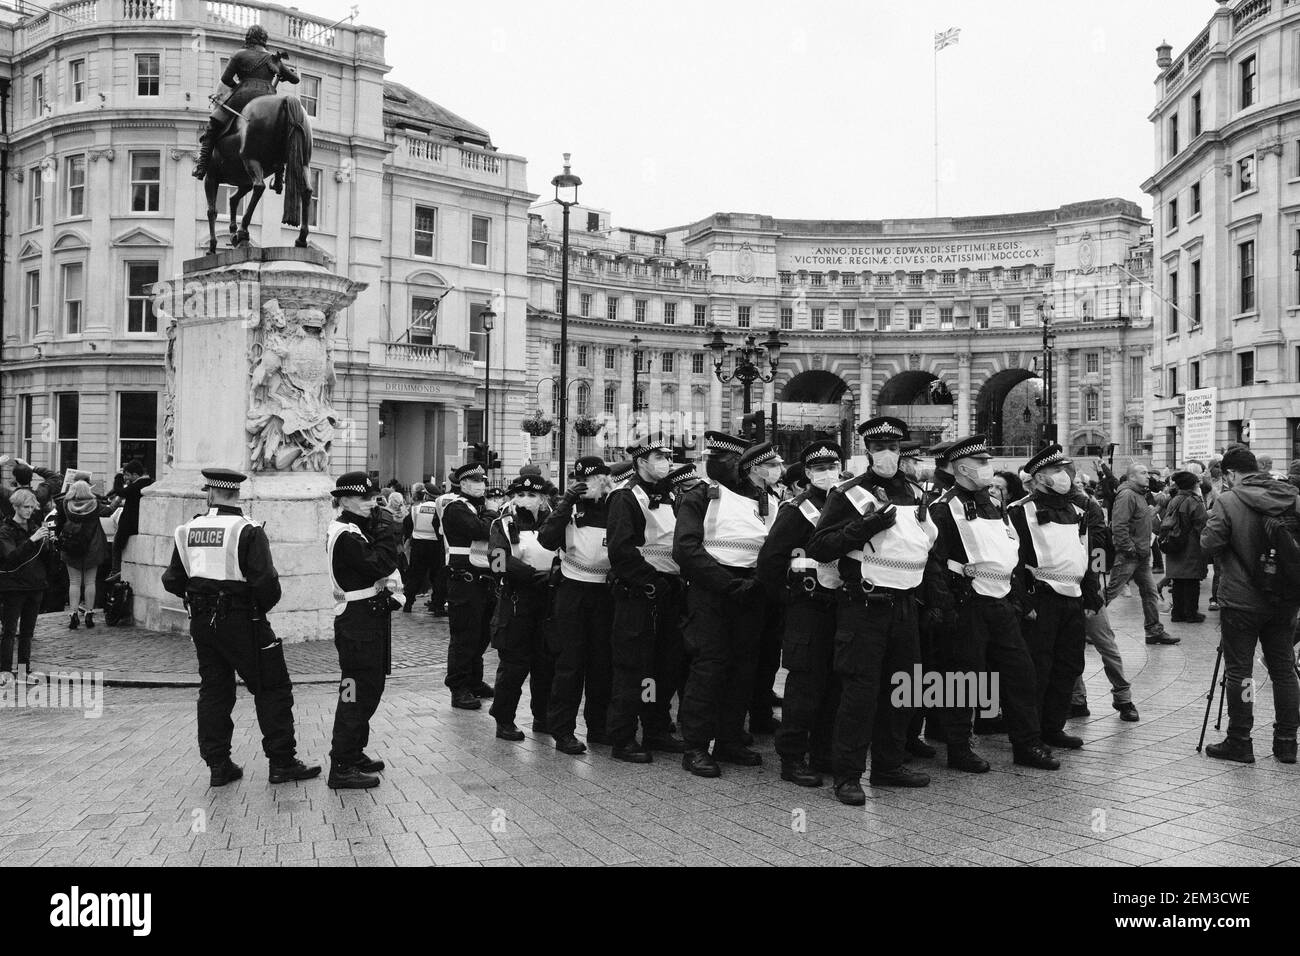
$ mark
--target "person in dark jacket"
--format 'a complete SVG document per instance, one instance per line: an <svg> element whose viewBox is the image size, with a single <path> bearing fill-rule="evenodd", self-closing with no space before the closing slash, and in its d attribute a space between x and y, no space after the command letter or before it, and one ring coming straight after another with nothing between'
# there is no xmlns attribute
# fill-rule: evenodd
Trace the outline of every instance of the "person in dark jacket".
<svg viewBox="0 0 1300 956"><path fill-rule="evenodd" d="M17 459L12 470L15 485L14 489L0 488L0 513L5 517L12 517L13 509L9 499L15 490L24 489L31 491L35 494L38 502L38 514L43 515L48 509L55 486L61 484L61 473L45 468L32 466L22 459ZM39 476L42 480L42 485L34 488L32 484L34 476Z"/></svg>
<svg viewBox="0 0 1300 956"><path fill-rule="evenodd" d="M1200 535L1207 522L1207 512L1199 491L1197 475L1190 471L1179 471L1172 476L1175 492L1165 508L1160 530L1160 537L1171 536L1184 543L1181 549L1166 554L1166 576L1172 580L1173 598L1170 621L1178 623L1202 623L1206 616L1197 612L1201 582L1208 574L1208 565L1200 543Z"/></svg>
<svg viewBox="0 0 1300 956"><path fill-rule="evenodd" d="M114 513L112 506L99 500L87 482L79 480L74 482L61 501L61 519L58 531L61 557L68 574L69 606L72 610L69 628L76 629L84 621L86 628L93 628L96 597L96 576L99 568L109 556L109 545L100 519Z"/></svg>
<svg viewBox="0 0 1300 956"><path fill-rule="evenodd" d="M138 533L140 505L141 497L145 488L153 484L156 480L145 473L144 464L138 459L133 459L124 467L123 472L116 476L111 494L122 501L122 512L119 518L113 544L113 558L112 573L116 574L120 573L123 553L129 540Z"/></svg>
<svg viewBox="0 0 1300 956"><path fill-rule="evenodd" d="M1141 596L1147 645L1176 644L1180 641L1166 633L1159 617L1158 597L1151 567L1152 508L1149 498L1149 480L1146 466L1137 462L1130 464L1125 481L1120 484L1111 513L1111 525L1116 555L1105 597L1108 606L1131 579L1137 584Z"/></svg>
<svg viewBox="0 0 1300 956"><path fill-rule="evenodd" d="M1244 445L1234 445L1225 452L1221 466L1230 489L1221 494L1201 535L1201 547L1216 561L1221 609L1221 648L1223 653L1229 725L1226 739L1205 749L1210 757L1246 763L1255 762L1251 734L1253 726L1253 660L1257 644L1261 649L1273 688L1275 716L1273 754L1281 763L1296 763L1297 729L1300 725L1300 683L1297 679L1292 641L1294 624L1300 605L1300 594L1278 598L1260 589L1255 582L1256 563L1266 544L1265 519L1295 513L1300 498L1291 484L1259 473L1256 458Z"/></svg>
<svg viewBox="0 0 1300 956"><path fill-rule="evenodd" d="M19 674L30 682L29 667L34 629L47 583L47 562L52 559L55 547L52 526L36 516L40 505L31 489L19 488L12 493L9 501L15 513L0 524L0 591L2 630L0 641L0 686L12 682L14 646L17 641Z"/></svg>

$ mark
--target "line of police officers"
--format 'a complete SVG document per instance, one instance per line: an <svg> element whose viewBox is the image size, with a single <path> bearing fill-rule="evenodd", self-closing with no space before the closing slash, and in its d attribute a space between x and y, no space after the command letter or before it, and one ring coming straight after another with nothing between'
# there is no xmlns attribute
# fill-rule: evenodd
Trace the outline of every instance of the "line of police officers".
<svg viewBox="0 0 1300 956"><path fill-rule="evenodd" d="M534 732L551 734L557 751L580 755L587 747L576 735L578 707L583 706L588 743L611 745L614 759L649 764L654 751L682 754L683 768L698 777L720 777L720 764L760 765L752 735L769 732L774 673L762 648L764 634L778 633L788 677L776 742L783 780L815 788L831 773L837 799L860 806L869 754L871 786L925 787L930 777L905 765L907 756L932 757L942 742L950 767L981 774L990 767L970 746L974 699L950 697L923 711L913 707L920 687L897 706L893 693L920 670L952 675L995 673L1015 763L1050 770L1060 765L1047 745L1076 749L1083 741L1063 732L1074 681L1083 671L1084 619L1102 605L1068 462L1058 445L1044 449L1025 465L1031 493L1005 509L988 495L993 472L984 436L975 435L936 449L936 488L919 484L918 451L901 419L880 416L858 426L871 462L863 475L842 481L843 453L833 441L812 442L788 472L773 446L717 432L705 433L706 475L673 464L671 444L652 436L631 447L619 476L598 456L577 459L569 488L552 508L553 488L535 473L524 472L508 486L509 503L496 514L485 508L486 476L480 464L466 464L451 474L455 490L436 500L427 521L441 539L446 564L450 639L446 682L455 708L478 709L487 697L500 739L523 740L514 718L527 679ZM334 492L343 510L328 532L331 574L339 604L335 627L343 678L331 756L330 786L375 786L382 764L362 752L387 668L388 614L401 605L393 522L374 518L374 482L361 472L341 477ZM483 654L492 645L501 656L494 689L483 681ZM178 552L194 523L178 529ZM800 492L782 501L783 481ZM207 744L205 760L223 748Z"/></svg>

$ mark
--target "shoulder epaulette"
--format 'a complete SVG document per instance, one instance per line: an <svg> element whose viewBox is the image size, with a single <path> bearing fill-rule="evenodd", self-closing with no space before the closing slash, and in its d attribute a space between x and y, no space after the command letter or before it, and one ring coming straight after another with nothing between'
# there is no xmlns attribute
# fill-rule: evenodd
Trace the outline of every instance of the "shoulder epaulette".
<svg viewBox="0 0 1300 956"><path fill-rule="evenodd" d="M707 492L706 496L707 500L718 500L720 497L720 485L716 482L710 481L707 487Z"/></svg>
<svg viewBox="0 0 1300 956"><path fill-rule="evenodd" d="M1008 511L1012 508L1018 507L1022 508L1033 500L1033 495L1032 493L1006 506Z"/></svg>

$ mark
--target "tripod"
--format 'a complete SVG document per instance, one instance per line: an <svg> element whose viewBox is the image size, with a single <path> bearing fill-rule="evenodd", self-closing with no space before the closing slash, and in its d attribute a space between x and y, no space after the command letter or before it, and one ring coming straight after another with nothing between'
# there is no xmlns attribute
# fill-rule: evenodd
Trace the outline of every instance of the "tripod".
<svg viewBox="0 0 1300 956"><path fill-rule="evenodd" d="M1201 732L1197 747L1195 752L1202 752L1204 741L1207 731L1209 715L1213 704L1213 700L1216 683L1219 689L1219 705L1215 728L1217 732L1221 727L1226 691L1226 666L1222 678L1218 677L1223 655L1222 639L1216 648L1216 661L1210 687L1207 693L1207 703ZM1298 678L1300 678L1300 635L1297 635L1297 640L1293 647L1296 652L1296 658L1293 664Z"/></svg>

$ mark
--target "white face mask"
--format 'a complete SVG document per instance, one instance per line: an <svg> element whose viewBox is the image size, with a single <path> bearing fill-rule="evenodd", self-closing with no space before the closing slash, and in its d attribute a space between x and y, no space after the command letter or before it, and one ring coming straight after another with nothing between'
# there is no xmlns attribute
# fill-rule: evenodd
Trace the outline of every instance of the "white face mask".
<svg viewBox="0 0 1300 956"><path fill-rule="evenodd" d="M780 480L782 473L782 468L779 466L765 466L756 466L751 473L753 478L757 479L755 483L766 488L773 488Z"/></svg>
<svg viewBox="0 0 1300 956"><path fill-rule="evenodd" d="M881 478L891 478L898 472L899 453L894 451L881 451L870 453L872 471Z"/></svg>
<svg viewBox="0 0 1300 956"><path fill-rule="evenodd" d="M473 498L483 498L486 492L486 482L467 480L460 483L460 490L467 496Z"/></svg>
<svg viewBox="0 0 1300 956"><path fill-rule="evenodd" d="M833 470L827 470L825 471L813 472L809 477L809 481L812 486L820 490L828 490L836 485L838 478L838 472Z"/></svg>
<svg viewBox="0 0 1300 956"><path fill-rule="evenodd" d="M1058 494L1067 494L1073 486L1073 481L1067 472L1057 472L1049 477L1048 482L1049 489Z"/></svg>
<svg viewBox="0 0 1300 956"><path fill-rule="evenodd" d="M991 463L977 464L973 462L967 463L963 462L959 466L960 472L978 487L987 487L991 484L995 474L995 469Z"/></svg>
<svg viewBox="0 0 1300 956"><path fill-rule="evenodd" d="M646 462L646 469L653 481L658 482L667 477L673 466L671 461L665 460L654 460Z"/></svg>

